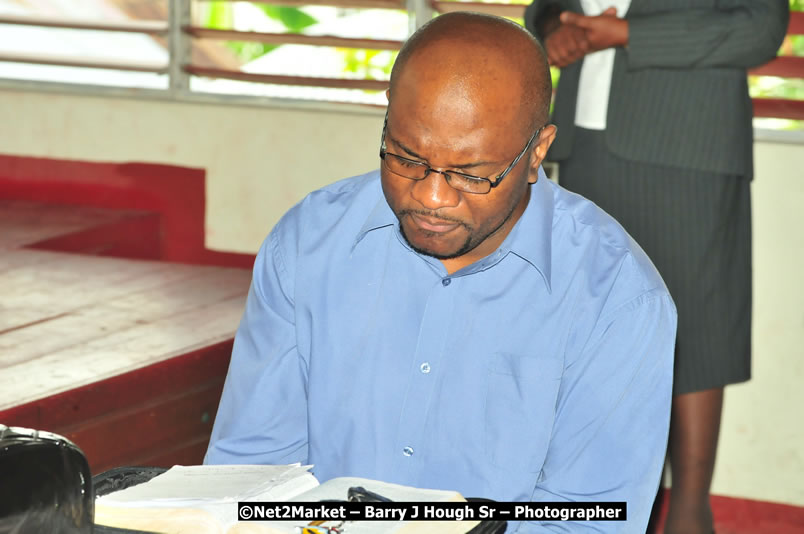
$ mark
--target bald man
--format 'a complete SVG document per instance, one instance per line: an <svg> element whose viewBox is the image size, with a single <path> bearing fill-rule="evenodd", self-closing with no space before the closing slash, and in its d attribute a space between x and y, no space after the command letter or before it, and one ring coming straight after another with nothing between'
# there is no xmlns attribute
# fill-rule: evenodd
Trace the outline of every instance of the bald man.
<svg viewBox="0 0 804 534"><path fill-rule="evenodd" d="M615 221L591 203L547 181L540 165L557 131L547 121L551 82L543 50L525 30L501 18L456 12L440 16L413 35L402 49L392 72L388 111L380 142L381 169L316 190L288 212L268 236L257 257L245 314L236 336L232 360L205 462L210 463L311 463L319 480L354 475L414 486L458 490L466 496L508 501L627 501L628 522L567 523L563 528L579 532L643 532L660 476L668 428L676 312L664 284L646 256ZM508 532L551 531L550 523L510 523Z"/></svg>

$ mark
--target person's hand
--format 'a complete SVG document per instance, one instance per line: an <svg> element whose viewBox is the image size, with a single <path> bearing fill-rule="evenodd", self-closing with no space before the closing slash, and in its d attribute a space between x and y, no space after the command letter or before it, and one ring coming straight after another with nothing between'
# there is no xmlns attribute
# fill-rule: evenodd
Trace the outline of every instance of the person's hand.
<svg viewBox="0 0 804 534"><path fill-rule="evenodd" d="M582 29L573 25L562 24L545 38L544 43L550 65L562 68L582 58L590 49L589 43L586 36L586 32Z"/></svg>
<svg viewBox="0 0 804 534"><path fill-rule="evenodd" d="M628 23L625 19L617 18L615 7L610 7L597 16L586 16L568 11L561 13L560 18L562 24L560 28L574 28L583 31L588 45L587 53L614 47L627 46L629 36Z"/></svg>

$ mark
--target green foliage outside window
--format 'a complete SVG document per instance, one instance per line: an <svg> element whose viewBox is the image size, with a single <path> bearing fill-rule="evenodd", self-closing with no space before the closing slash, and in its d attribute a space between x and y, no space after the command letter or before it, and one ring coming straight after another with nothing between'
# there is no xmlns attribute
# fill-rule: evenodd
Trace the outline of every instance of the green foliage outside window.
<svg viewBox="0 0 804 534"><path fill-rule="evenodd" d="M804 100L804 78L788 78L749 76L749 90L752 97L779 98L797 100ZM787 35L779 51L779 55L804 57L804 35ZM762 119L755 119L757 126L783 130L799 130L804 129L804 121L781 119ZM790 11L804 11L804 0L790 0Z"/></svg>
<svg viewBox="0 0 804 534"><path fill-rule="evenodd" d="M317 23L316 19L298 8L263 4L253 4L270 18L282 24L289 33L301 33L304 29ZM230 29L234 27L235 19L234 7L231 2L221 1L207 2L202 17L204 27L215 29ZM246 63L264 55L280 46L255 42L235 41L225 41L226 46L233 51L239 60Z"/></svg>
<svg viewBox="0 0 804 534"><path fill-rule="evenodd" d="M343 58L343 72L354 77L361 77L377 79L387 79L396 56L396 52L361 49L337 48L338 52ZM796 99L804 100L804 78L786 78L749 76L749 89L752 97ZM282 24L288 33L299 33L320 21L299 8L254 3L266 16ZM228 29L235 27L235 11L231 2L221 1L206 2L202 17L204 26L211 28ZM234 52L240 61L246 63L264 55L281 46L250 42L234 41L226 41L226 46ZM780 55L804 57L804 35L787 36L780 50ZM781 129L804 129L804 121L761 119L763 126ZM804 0L790 0L791 11L804 11ZM559 70L552 67L551 72L554 86L558 82ZM513 20L521 24L523 20L514 18Z"/></svg>

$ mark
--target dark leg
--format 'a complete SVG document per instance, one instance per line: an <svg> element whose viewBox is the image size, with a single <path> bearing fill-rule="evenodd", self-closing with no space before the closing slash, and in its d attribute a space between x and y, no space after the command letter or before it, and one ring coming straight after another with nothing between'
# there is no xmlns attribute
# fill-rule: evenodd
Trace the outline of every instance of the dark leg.
<svg viewBox="0 0 804 534"><path fill-rule="evenodd" d="M664 530L664 534L711 534L713 529L713 521L709 498L709 493L714 467L720 424L723 396L723 388L707 390L679 395L673 398L672 407L669 450L670 454L671 480L670 506Z"/></svg>
<svg viewBox="0 0 804 534"><path fill-rule="evenodd" d="M660 486L654 501L646 530L646 534L657 534L661 532L662 509L666 496L666 492L669 491Z"/></svg>

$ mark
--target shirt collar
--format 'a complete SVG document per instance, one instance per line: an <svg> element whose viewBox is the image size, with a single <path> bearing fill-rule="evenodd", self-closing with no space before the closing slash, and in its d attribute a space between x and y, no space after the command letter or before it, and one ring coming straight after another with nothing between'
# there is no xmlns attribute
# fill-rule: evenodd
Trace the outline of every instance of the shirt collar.
<svg viewBox="0 0 804 534"><path fill-rule="evenodd" d="M361 229L358 233L352 246L352 251L368 232L384 227L398 225L398 220L388 204L382 192L380 192L379 199L370 213Z"/></svg>
<svg viewBox="0 0 804 534"><path fill-rule="evenodd" d="M542 168L540 167L537 183L531 185L529 202L524 212L512 230L501 245L500 250L504 255L509 252L523 259L541 274L549 292L551 289L551 279L553 220L554 205L553 196L553 188Z"/></svg>
<svg viewBox="0 0 804 534"><path fill-rule="evenodd" d="M538 181L531 186L529 202L524 212L510 233L493 256L499 261L509 252L523 259L541 274L549 291L551 291L551 263L553 206L553 191L548 179L540 166ZM355 239L352 246L353 250L366 234L377 229L390 226L395 227L399 222L382 194L378 200Z"/></svg>

